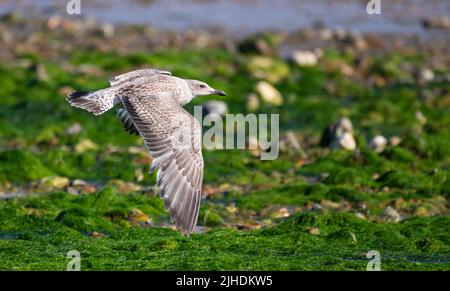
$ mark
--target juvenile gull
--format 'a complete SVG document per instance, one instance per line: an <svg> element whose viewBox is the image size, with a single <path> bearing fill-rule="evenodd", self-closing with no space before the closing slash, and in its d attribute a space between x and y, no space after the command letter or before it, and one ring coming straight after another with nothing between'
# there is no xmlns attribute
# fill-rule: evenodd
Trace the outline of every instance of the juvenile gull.
<svg viewBox="0 0 450 291"><path fill-rule="evenodd" d="M224 92L212 88L206 83L196 80L183 79L173 76L170 72L154 69L143 69L130 72L109 79L110 87L93 92L73 92L67 96L67 100L72 106L84 109L96 115L100 115L119 103L123 103L124 109L119 109L118 116L122 123L125 130L132 134L139 134L143 139L146 146L154 159L151 166L151 173L157 168L157 184L160 191L160 196L164 201L165 208L169 210L171 220L184 235L190 235L196 224L200 207L204 165L201 150L201 128L199 122L182 107L196 96L214 94L225 96Z"/></svg>

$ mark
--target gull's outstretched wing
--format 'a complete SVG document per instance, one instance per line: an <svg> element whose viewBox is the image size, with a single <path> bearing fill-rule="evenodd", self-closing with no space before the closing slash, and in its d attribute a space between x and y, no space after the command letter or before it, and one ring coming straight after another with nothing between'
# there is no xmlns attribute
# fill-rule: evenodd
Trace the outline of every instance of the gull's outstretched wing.
<svg viewBox="0 0 450 291"><path fill-rule="evenodd" d="M126 109L121 108L117 110L117 116L123 127L125 131L132 135L139 135L139 133L134 124L129 114Z"/></svg>
<svg viewBox="0 0 450 291"><path fill-rule="evenodd" d="M203 159L201 151L201 130L199 122L179 105L174 100L168 93L160 93L153 84L142 84L122 88L119 93L123 104L144 141L154 159L151 167L152 171L158 168L157 181L161 197L164 201L165 207L169 210L172 221L183 234L190 235L196 224L200 206L203 175Z"/></svg>
<svg viewBox="0 0 450 291"><path fill-rule="evenodd" d="M172 75L171 72L163 70L155 69L141 69L137 70L131 71L108 79L111 86L115 86L132 80L137 77L154 75L159 74L168 75Z"/></svg>

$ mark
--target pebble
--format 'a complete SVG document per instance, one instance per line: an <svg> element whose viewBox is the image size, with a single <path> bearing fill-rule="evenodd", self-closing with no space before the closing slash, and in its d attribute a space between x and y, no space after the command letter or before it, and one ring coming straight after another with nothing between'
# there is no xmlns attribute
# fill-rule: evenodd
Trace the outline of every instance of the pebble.
<svg viewBox="0 0 450 291"><path fill-rule="evenodd" d="M401 138L397 136L392 136L391 138L390 136L389 143L392 146L396 146L400 144L401 140Z"/></svg>
<svg viewBox="0 0 450 291"><path fill-rule="evenodd" d="M130 211L130 213L128 219L131 225L135 226L144 225L150 225L152 221L149 216L147 216L144 212L137 208L135 208Z"/></svg>
<svg viewBox="0 0 450 291"><path fill-rule="evenodd" d="M377 153L379 153L383 152L388 142L386 138L385 137L381 135L376 135L378 136L373 137L369 143L369 147Z"/></svg>
<svg viewBox="0 0 450 291"><path fill-rule="evenodd" d="M422 23L425 28L433 28L446 29L450 29L450 18L446 16L437 16L433 17L430 17L423 20Z"/></svg>
<svg viewBox="0 0 450 291"><path fill-rule="evenodd" d="M70 135L76 135L80 134L82 130L82 126L78 123L75 123L73 124L67 128L66 133Z"/></svg>
<svg viewBox="0 0 450 291"><path fill-rule="evenodd" d="M265 81L259 81L256 85L256 91L261 97L263 101L269 104L276 105L282 105L283 103L283 99L281 93L274 87L269 83Z"/></svg>
<svg viewBox="0 0 450 291"><path fill-rule="evenodd" d="M88 139L83 139L75 145L75 152L78 153L82 153L88 150L94 150L98 148L97 144Z"/></svg>
<svg viewBox="0 0 450 291"><path fill-rule="evenodd" d="M356 148L356 142L352 133L348 132L346 132L342 134L338 136L337 136L331 144L330 147L336 149L340 148L348 150L355 150Z"/></svg>
<svg viewBox="0 0 450 291"><path fill-rule="evenodd" d="M56 189L62 189L68 186L70 182L68 178L66 177L54 176L49 177L44 178L40 181L40 185L41 185L49 187Z"/></svg>
<svg viewBox="0 0 450 291"><path fill-rule="evenodd" d="M309 234L315 235L319 235L320 233L320 229L315 227L313 227L308 230Z"/></svg>
<svg viewBox="0 0 450 291"><path fill-rule="evenodd" d="M228 113L228 108L227 104L223 101L217 100L212 100L205 102L203 106L205 116L207 115L211 115L226 116L224 115Z"/></svg>
<svg viewBox="0 0 450 291"><path fill-rule="evenodd" d="M247 111L252 112L256 111L258 110L260 106L260 102L259 98L257 94L252 92L253 93L248 94L246 98L246 107Z"/></svg>
<svg viewBox="0 0 450 291"><path fill-rule="evenodd" d="M313 66L317 64L318 62L318 58L314 52L308 51L296 51L292 52L291 58L298 66L302 67L309 66Z"/></svg>
<svg viewBox="0 0 450 291"><path fill-rule="evenodd" d="M401 216L400 215L395 209L390 206L386 207L380 217L381 219L386 221L389 222L398 222L401 220Z"/></svg>

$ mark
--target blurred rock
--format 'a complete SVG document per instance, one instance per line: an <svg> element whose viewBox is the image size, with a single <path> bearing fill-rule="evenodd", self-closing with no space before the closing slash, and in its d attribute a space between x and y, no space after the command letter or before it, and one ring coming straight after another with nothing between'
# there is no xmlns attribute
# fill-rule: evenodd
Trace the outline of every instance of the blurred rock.
<svg viewBox="0 0 450 291"><path fill-rule="evenodd" d="M330 148L336 149L340 148L348 150L355 150L356 148L356 143L353 134L349 132L346 132L336 137L333 141L330 146Z"/></svg>
<svg viewBox="0 0 450 291"><path fill-rule="evenodd" d="M321 204L317 203L313 203L310 208L309 210L312 211L319 211L323 209L321 208L323 208Z"/></svg>
<svg viewBox="0 0 450 291"><path fill-rule="evenodd" d="M355 215L356 217L361 219L366 220L367 219L364 214L360 212L356 212Z"/></svg>
<svg viewBox="0 0 450 291"><path fill-rule="evenodd" d="M435 17L430 17L423 20L422 23L425 28L433 28L446 29L450 29L450 21L449 17L445 16L433 16Z"/></svg>
<svg viewBox="0 0 450 291"><path fill-rule="evenodd" d="M118 192L122 193L139 192L140 192L142 188L141 187L140 185L130 182L126 182L122 180L117 179L113 179L108 182L108 185L116 187Z"/></svg>
<svg viewBox="0 0 450 291"><path fill-rule="evenodd" d="M100 25L100 29L104 37L109 38L113 36L114 36L115 30L114 25L110 23L106 22L107 23L103 23Z"/></svg>
<svg viewBox="0 0 450 291"><path fill-rule="evenodd" d="M283 103L283 99L281 93L274 87L269 83L265 81L259 81L256 85L256 91L261 97L263 101L269 104L276 105L282 105Z"/></svg>
<svg viewBox="0 0 450 291"><path fill-rule="evenodd" d="M247 53L256 53L262 55L268 56L272 56L276 55L276 49L277 37L273 35L267 34L259 34L248 37L239 43L238 48L240 52Z"/></svg>
<svg viewBox="0 0 450 291"><path fill-rule="evenodd" d="M0 21L3 22L7 22L15 24L17 24L24 20L23 16L17 11L8 11L10 12L3 13L0 17Z"/></svg>
<svg viewBox="0 0 450 291"><path fill-rule="evenodd" d="M74 91L74 89L68 86L63 86L58 89L58 94L65 97L70 93Z"/></svg>
<svg viewBox="0 0 450 291"><path fill-rule="evenodd" d="M36 67L36 71L37 79L40 81L48 81L50 78L46 69L44 65L40 64L39 63Z"/></svg>
<svg viewBox="0 0 450 291"><path fill-rule="evenodd" d="M95 185L90 184L83 180L79 179L74 179L76 180L73 180L70 187L68 187L68 191L73 194L84 193L93 193L97 191L97 189Z"/></svg>
<svg viewBox="0 0 450 291"><path fill-rule="evenodd" d="M398 222L401 220L401 216L400 215L395 209L390 206L386 207L380 217L381 219L386 221L389 222Z"/></svg>
<svg viewBox="0 0 450 291"><path fill-rule="evenodd" d="M306 154L297 139L293 131L287 131L286 134L282 135L279 140L279 148L281 152L286 152L292 154L290 155L296 154L300 154L301 157L306 157Z"/></svg>
<svg viewBox="0 0 450 291"><path fill-rule="evenodd" d="M324 28L319 30L319 35L322 40L329 40L333 37L333 33L330 29Z"/></svg>
<svg viewBox="0 0 450 291"><path fill-rule="evenodd" d="M272 213L271 217L274 218L282 218L289 217L290 215L289 210L285 207L283 207L281 208L276 211Z"/></svg>
<svg viewBox="0 0 450 291"><path fill-rule="evenodd" d="M308 230L309 234L314 235L319 235L320 233L320 229L316 227L313 227Z"/></svg>
<svg viewBox="0 0 450 291"><path fill-rule="evenodd" d="M82 126L78 123L74 123L74 124L68 127L66 131L67 134L72 135L76 135L80 134L82 130Z"/></svg>
<svg viewBox="0 0 450 291"><path fill-rule="evenodd" d="M152 221L149 216L148 216L138 208L135 208L130 211L130 213L128 219L131 225L136 226L150 225Z"/></svg>
<svg viewBox="0 0 450 291"><path fill-rule="evenodd" d="M422 80L420 81L428 82L433 81L434 77L434 73L431 69L425 68L424 68L420 70L419 75L419 81Z"/></svg>
<svg viewBox="0 0 450 291"><path fill-rule="evenodd" d="M254 93L251 93L247 95L246 100L246 107L247 111L252 112L259 110L260 105L260 101L258 95Z"/></svg>
<svg viewBox="0 0 450 291"><path fill-rule="evenodd" d="M61 27L62 22L63 18L60 16L59 16L56 15L49 18L46 23L46 26L48 30L55 30Z"/></svg>
<svg viewBox="0 0 450 291"><path fill-rule="evenodd" d="M246 143L246 148L248 148L251 154L256 157L260 157L262 149L261 148L258 140L257 137L253 136L249 136Z"/></svg>
<svg viewBox="0 0 450 291"><path fill-rule="evenodd" d="M427 119L423 114L422 112L418 110L418 111L415 112L415 116L417 120L418 120L421 125L425 125L427 123Z"/></svg>
<svg viewBox="0 0 450 291"><path fill-rule="evenodd" d="M203 112L205 116L209 115L213 115L224 116L228 113L228 108L227 104L223 101L217 100L212 100L205 102L203 105L204 112Z"/></svg>
<svg viewBox="0 0 450 291"><path fill-rule="evenodd" d="M91 237L97 238L104 237L104 233L103 235L102 233L95 231L92 232L88 235Z"/></svg>
<svg viewBox="0 0 450 291"><path fill-rule="evenodd" d="M296 51L292 52L291 58L297 65L301 67L308 66L313 66L317 64L318 63L318 59L315 53L310 51Z"/></svg>
<svg viewBox="0 0 450 291"><path fill-rule="evenodd" d="M289 74L289 69L288 65L283 62L274 59L274 58L263 56L255 56L250 58L246 64L247 69L253 77L266 80L272 83L276 83L287 77Z"/></svg>
<svg viewBox="0 0 450 291"><path fill-rule="evenodd" d="M339 119L339 121L331 125L324 130L320 143L321 146L325 147L329 147L335 149L340 149L338 148L349 150L356 150L356 142L353 133L353 127L351 122L349 118L344 117L344 118Z"/></svg>
<svg viewBox="0 0 450 291"><path fill-rule="evenodd" d="M376 135L378 136L373 137L369 143L369 147L377 153L379 153L383 152L387 144L387 140L384 136L380 135Z"/></svg>
<svg viewBox="0 0 450 291"><path fill-rule="evenodd" d="M400 144L401 140L401 138L397 136L392 136L391 138L390 136L389 143L392 146L396 146Z"/></svg>
<svg viewBox="0 0 450 291"><path fill-rule="evenodd" d="M63 189L68 186L70 182L68 178L64 177L56 176L50 176L52 177L47 177L42 179L39 184L39 185L44 187L48 187L52 189Z"/></svg>
<svg viewBox="0 0 450 291"><path fill-rule="evenodd" d="M98 148L97 144L88 139L83 139L75 145L75 152L78 153L83 153L86 151L90 150L94 150Z"/></svg>
<svg viewBox="0 0 450 291"><path fill-rule="evenodd" d="M131 146L127 148L127 152L131 154L141 155L144 156L148 156L149 154L148 150L144 147L135 146Z"/></svg>

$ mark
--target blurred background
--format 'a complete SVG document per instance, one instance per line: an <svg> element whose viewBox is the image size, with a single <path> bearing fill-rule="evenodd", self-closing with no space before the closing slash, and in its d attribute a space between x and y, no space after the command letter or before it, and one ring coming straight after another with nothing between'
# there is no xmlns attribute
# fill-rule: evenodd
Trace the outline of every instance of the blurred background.
<svg viewBox="0 0 450 291"><path fill-rule="evenodd" d="M160 29L183 31L190 29L214 31L219 30L234 35L243 35L260 31L272 30L293 31L312 26L340 27L363 32L394 33L418 33L424 36L430 33L423 28L422 22L424 18L449 14L450 2L443 0L413 0L381 1L382 11L381 15L372 15L365 13L368 1L362 0L303 1L293 0L280 0L276 1L264 0L171 0L167 1L159 0L106 1L102 0L82 1L82 14L87 17L91 17L116 24L144 24L153 26ZM47 0L36 2L3 0L1 12L16 10L29 15L37 15L45 17L66 14L66 4L70 1Z"/></svg>
<svg viewBox="0 0 450 291"><path fill-rule="evenodd" d="M67 1L4 1L0 2L0 221L0 269L64 270L68 250L78 249L83 257L81 269L169 270L365 270L369 250L378 250L383 257L382 270L448 270L450 266L449 198L450 188L450 38L450 2L442 0L381 1L381 14L369 15L366 10L368 1L216 0L80 1L80 16L66 13ZM202 207L197 227L191 239L183 238L173 228L155 187L155 175L147 174L152 160L139 137L125 134L114 110L98 117L69 106L64 97L73 90L96 90L108 86L107 78L121 73L145 67L155 67L171 71L175 76L198 79L227 92L227 97L206 96L195 99L186 109L192 111L192 105L202 105L205 114L248 113L280 113L280 157L273 161L260 161L261 150L204 150L205 170Z"/></svg>

